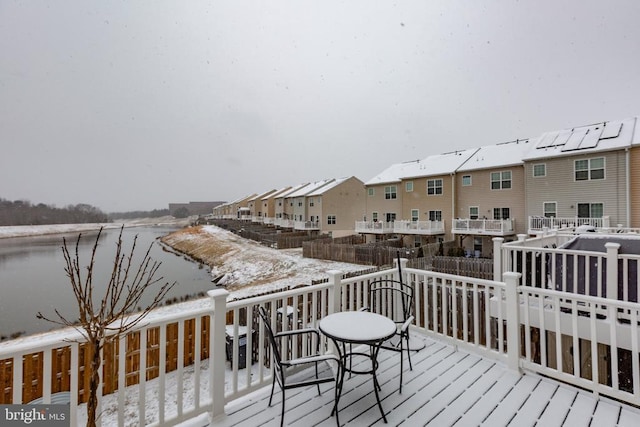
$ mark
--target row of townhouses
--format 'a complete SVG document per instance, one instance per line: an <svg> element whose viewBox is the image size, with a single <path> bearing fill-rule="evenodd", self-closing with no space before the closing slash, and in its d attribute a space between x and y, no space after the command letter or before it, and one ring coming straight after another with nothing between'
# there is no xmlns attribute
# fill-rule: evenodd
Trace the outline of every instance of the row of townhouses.
<svg viewBox="0 0 640 427"><path fill-rule="evenodd" d="M274 225L282 228L326 233L336 237L357 233L367 235L370 242L393 236L402 237L404 245L413 246L456 239L469 255L486 256L491 254L493 237L503 237L507 241L517 239L517 234L537 234L547 229L577 226L608 227L613 228L640 227L640 140L636 117L543 133L537 137L431 156L420 160L394 164L365 183L355 177L331 179L250 195L215 208L213 214L219 218L234 218Z"/></svg>

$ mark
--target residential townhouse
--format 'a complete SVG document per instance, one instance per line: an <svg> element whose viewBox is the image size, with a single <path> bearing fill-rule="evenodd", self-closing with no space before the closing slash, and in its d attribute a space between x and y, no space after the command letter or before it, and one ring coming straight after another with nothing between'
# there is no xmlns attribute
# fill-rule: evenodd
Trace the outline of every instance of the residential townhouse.
<svg viewBox="0 0 640 427"><path fill-rule="evenodd" d="M365 212L362 218L355 222L355 232L366 235L369 242L384 238L393 233L395 219L401 217L403 192L401 187L403 177L411 174L410 170L418 168L420 160L416 160L392 165L365 183Z"/></svg>
<svg viewBox="0 0 640 427"><path fill-rule="evenodd" d="M247 201L247 206L249 210L249 214L252 222L263 222L263 217L264 215L262 209L263 206L262 199L277 191L273 189L268 191L252 197Z"/></svg>
<svg viewBox="0 0 640 427"><path fill-rule="evenodd" d="M490 256L493 249L493 237L502 237L506 240L514 240L518 234L527 232L527 218L525 206L524 157L533 144L527 139L481 147L455 171L455 207L451 231L466 252L475 256Z"/></svg>
<svg viewBox="0 0 640 427"><path fill-rule="evenodd" d="M307 203L306 201L307 195L317 190L334 181L333 179L326 179L311 183L294 192L287 195L285 201L289 206L290 211L289 213L294 222L294 228L299 229L305 229L303 223L310 220L307 213Z"/></svg>
<svg viewBox="0 0 640 427"><path fill-rule="evenodd" d="M528 232L532 234L541 232L545 228L586 225L601 227L627 227L639 225L637 209L639 201L638 170L640 163L639 141L636 117L544 133L535 140L535 147L524 157L526 208L529 217Z"/></svg>
<svg viewBox="0 0 640 427"><path fill-rule="evenodd" d="M288 186L275 191L268 195L261 200L263 217L262 221L264 224L273 225L275 220L275 211L276 199L282 194L290 190L292 187Z"/></svg>
<svg viewBox="0 0 640 427"><path fill-rule="evenodd" d="M293 228L292 210L292 206L289 206L289 195L294 193L310 183L301 183L283 192L274 198L275 208L275 214L274 225L283 228Z"/></svg>
<svg viewBox="0 0 640 427"><path fill-rule="evenodd" d="M424 224L429 233L418 233L412 230L402 233L405 245L418 246L429 243L452 239L451 220L454 216L456 199L455 177L457 169L463 165L478 149L467 149L469 150L458 151L430 156L419 162L418 168L413 170L413 174L405 176L402 180L404 191L402 202L402 218L411 223Z"/></svg>
<svg viewBox="0 0 640 427"><path fill-rule="evenodd" d="M322 234L328 234L336 238L354 234L353 225L355 221L365 215L365 187L363 182L354 176L333 180L329 183L311 192L306 195L307 219L302 225L317 228Z"/></svg>

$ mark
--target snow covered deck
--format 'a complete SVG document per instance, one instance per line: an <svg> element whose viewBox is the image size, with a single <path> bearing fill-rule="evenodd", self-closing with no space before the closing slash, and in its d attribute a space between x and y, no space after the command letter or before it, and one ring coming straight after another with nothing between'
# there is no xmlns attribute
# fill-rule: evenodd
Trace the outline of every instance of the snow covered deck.
<svg viewBox="0 0 640 427"><path fill-rule="evenodd" d="M398 353L382 350L380 354L379 378L382 388L381 397L389 425L474 426L539 425L546 426L637 426L640 421L640 410L533 373L519 375L501 363L456 348L444 342L415 334L414 339L425 340L426 348L412 354L413 371L409 371L405 363L403 394L398 394L399 376ZM287 391L285 426L336 426L336 419L330 415L333 395L333 385L323 385L320 397L314 387ZM279 425L280 417L281 393L276 389L272 406L268 406L270 386L253 393L226 406L226 415L206 425L213 427ZM342 426L384 425L373 394L370 376L357 375L346 380L340 407L340 422Z"/></svg>

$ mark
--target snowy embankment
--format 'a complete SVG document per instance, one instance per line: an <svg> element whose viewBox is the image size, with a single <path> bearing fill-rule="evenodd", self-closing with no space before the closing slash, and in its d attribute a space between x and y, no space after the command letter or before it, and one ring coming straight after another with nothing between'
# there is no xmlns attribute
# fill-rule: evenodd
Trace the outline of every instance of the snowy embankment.
<svg viewBox="0 0 640 427"><path fill-rule="evenodd" d="M364 270L367 266L307 258L302 257L302 248L281 250L264 246L254 241L243 238L216 226L198 226L177 231L164 237L162 241L176 249L208 265L211 269L211 274L218 284L225 287L231 294L233 300L269 291L288 288L300 285L310 285L312 280L327 277L328 270L339 270L345 272Z"/></svg>

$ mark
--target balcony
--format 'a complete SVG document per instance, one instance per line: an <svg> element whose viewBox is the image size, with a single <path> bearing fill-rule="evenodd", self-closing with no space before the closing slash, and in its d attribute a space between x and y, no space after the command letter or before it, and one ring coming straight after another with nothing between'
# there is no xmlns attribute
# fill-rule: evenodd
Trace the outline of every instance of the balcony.
<svg viewBox="0 0 640 427"><path fill-rule="evenodd" d="M394 222L388 222L366 221L356 221L355 228L355 233L368 234L394 234Z"/></svg>
<svg viewBox="0 0 640 427"><path fill-rule="evenodd" d="M444 221L420 221L398 220L393 223L393 232L398 234L415 235L439 235L445 233Z"/></svg>
<svg viewBox="0 0 640 427"><path fill-rule="evenodd" d="M601 229L605 229L610 227L610 217L608 216L593 218L567 217L561 218L557 217L529 216L528 221L528 233L532 235L543 233L546 230L564 230L571 231L580 226L590 226Z"/></svg>
<svg viewBox="0 0 640 427"><path fill-rule="evenodd" d="M504 283L406 268L402 269L404 280L415 288L415 308L412 339L424 343L426 347L412 354L413 370L405 369L403 393L398 394L398 353L381 353L378 369L383 407L390 425L519 425L523 424L589 426L637 425L640 414L640 365L638 359L640 304L525 286L517 273L504 273ZM161 316L150 316L139 329L105 348L105 368L101 379L105 395L99 398L103 426L133 424L174 425L183 421L214 427L279 423L281 393L275 392L273 407L267 405L272 379L270 356L255 310L261 306L267 308L278 331L315 326L320 318L337 311L359 310L367 304L367 284L379 277L399 277L397 268L345 279L340 272L329 271L329 282L246 299L227 302L228 293L220 288L209 293L209 298ZM48 404L59 392L70 392L70 425L83 424L84 360L81 356L82 336L72 330L0 344L0 383L4 384L0 405L40 399ZM327 385L319 397L315 387L287 393L286 425L336 425L330 414L333 394ZM367 375L347 378L340 403L340 422L350 425L382 425ZM618 363L625 357L604 357L591 364L590 354L575 354L568 349L591 343L586 348L607 350L606 354L628 354L629 363ZM306 344L291 342L286 349L293 356L304 355ZM611 322L595 314L603 310L613 317L623 316L633 322ZM277 315L289 307L295 307L288 316ZM323 338L321 348L330 351L331 345ZM139 365L127 362L139 356Z"/></svg>
<svg viewBox="0 0 640 427"><path fill-rule="evenodd" d="M294 229L297 230L309 231L316 230L320 230L320 226L319 222L315 221L295 221L294 224Z"/></svg>
<svg viewBox="0 0 640 427"><path fill-rule="evenodd" d="M287 219L281 218L275 218L273 224L277 227L291 229L295 228L294 227L294 220Z"/></svg>
<svg viewBox="0 0 640 427"><path fill-rule="evenodd" d="M453 226L451 230L453 234L481 235L494 236L505 236L515 234L515 220L513 219L496 220L482 219L453 219L452 222Z"/></svg>

